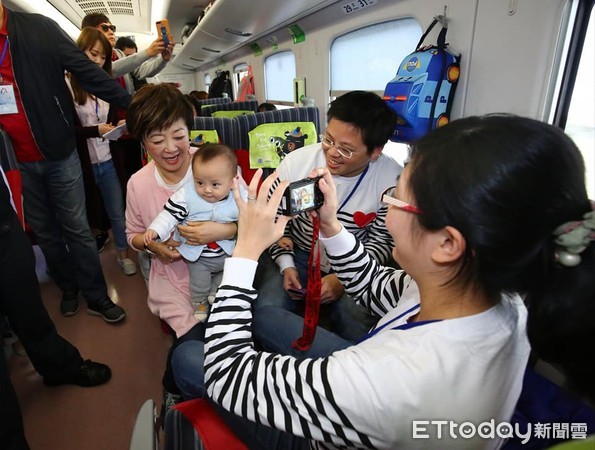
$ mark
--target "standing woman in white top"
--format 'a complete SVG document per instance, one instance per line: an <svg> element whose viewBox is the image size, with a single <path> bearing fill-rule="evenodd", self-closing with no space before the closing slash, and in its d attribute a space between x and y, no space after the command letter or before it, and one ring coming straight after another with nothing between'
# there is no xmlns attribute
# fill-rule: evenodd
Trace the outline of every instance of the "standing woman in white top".
<svg viewBox="0 0 595 450"><path fill-rule="evenodd" d="M73 95L75 110L82 126L76 127L77 135L77 145L82 145L83 139L86 144L92 166L95 183L98 187L110 221L117 251L118 263L126 275L134 275L136 271L136 264L129 258L128 247L125 233L125 205L121 187L112 159L110 151L109 141L101 137L114 127L107 123L109 104L89 93L83 89L72 75L68 74L67 79ZM76 42L89 58L103 68L106 72L111 73L111 45L105 36L97 30L89 27L84 27Z"/></svg>

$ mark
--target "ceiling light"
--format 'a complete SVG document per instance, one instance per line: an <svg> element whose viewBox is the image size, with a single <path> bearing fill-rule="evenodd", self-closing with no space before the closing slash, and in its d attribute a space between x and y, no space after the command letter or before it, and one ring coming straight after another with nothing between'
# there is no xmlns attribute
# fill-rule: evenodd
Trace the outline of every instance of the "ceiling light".
<svg viewBox="0 0 595 450"><path fill-rule="evenodd" d="M243 37L248 37L252 35L252 33L247 32L243 32L239 30L232 29L232 28L227 27L223 29L225 30L225 31L231 34Z"/></svg>

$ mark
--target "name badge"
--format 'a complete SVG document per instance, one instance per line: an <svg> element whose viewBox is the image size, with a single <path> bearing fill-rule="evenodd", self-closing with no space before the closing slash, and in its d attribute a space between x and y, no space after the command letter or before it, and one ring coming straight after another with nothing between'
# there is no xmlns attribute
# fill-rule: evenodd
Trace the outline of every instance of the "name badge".
<svg viewBox="0 0 595 450"><path fill-rule="evenodd" d="M18 112L14 90L13 85L9 84L4 85L0 85L0 114L15 114Z"/></svg>

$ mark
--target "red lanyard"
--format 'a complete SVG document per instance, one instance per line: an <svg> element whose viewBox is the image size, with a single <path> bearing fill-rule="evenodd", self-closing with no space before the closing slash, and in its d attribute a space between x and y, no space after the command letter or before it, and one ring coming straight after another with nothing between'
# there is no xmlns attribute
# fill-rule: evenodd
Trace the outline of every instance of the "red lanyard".
<svg viewBox="0 0 595 450"><path fill-rule="evenodd" d="M302 336L292 343L292 347L302 351L308 350L315 337L319 316L321 297L321 281L320 258L320 248L318 242L320 223L320 218L317 216L313 218L313 233L308 264L308 275L305 305L304 323Z"/></svg>
<svg viewBox="0 0 595 450"><path fill-rule="evenodd" d="M313 218L313 233L308 264L308 274L303 333L301 337L296 340L292 343L292 347L303 351L308 350L315 337L319 316L321 293L320 247L318 243L320 220L318 216ZM369 169L369 165L367 165L351 191L344 200L339 208L339 212L350 199L360 184ZM314 252L316 249L316 259L314 262Z"/></svg>

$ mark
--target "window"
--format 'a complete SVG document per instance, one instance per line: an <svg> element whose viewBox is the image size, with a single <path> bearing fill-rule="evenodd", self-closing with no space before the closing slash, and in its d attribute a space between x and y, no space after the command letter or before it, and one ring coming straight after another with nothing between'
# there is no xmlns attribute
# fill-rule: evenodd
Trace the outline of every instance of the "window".
<svg viewBox="0 0 595 450"><path fill-rule="evenodd" d="M205 73L204 78L205 87L205 91L207 91L208 92L210 87L211 81L211 77L209 73Z"/></svg>
<svg viewBox="0 0 595 450"><path fill-rule="evenodd" d="M282 102L289 102L293 104L294 97L293 92L293 80L296 76L295 55L290 51L284 51L271 55L265 59L265 92L267 101Z"/></svg>
<svg viewBox="0 0 595 450"><path fill-rule="evenodd" d="M399 64L405 56L414 50L422 34L422 29L417 20L410 18L404 18L364 27L340 36L334 40L331 46L331 96L337 96L346 91L357 90L364 90L375 91L381 95L386 85L395 76Z"/></svg>
<svg viewBox="0 0 595 450"><path fill-rule="evenodd" d="M574 141L582 153L586 170L585 174L588 197L595 200L595 87L593 83L595 76L595 47L594 0L576 0L577 9L565 67L558 102L553 121L555 125L561 126Z"/></svg>
<svg viewBox="0 0 595 450"><path fill-rule="evenodd" d="M240 82L244 76L248 76L248 64L244 63L234 65L233 72L233 87L236 100L238 97L238 90Z"/></svg>

